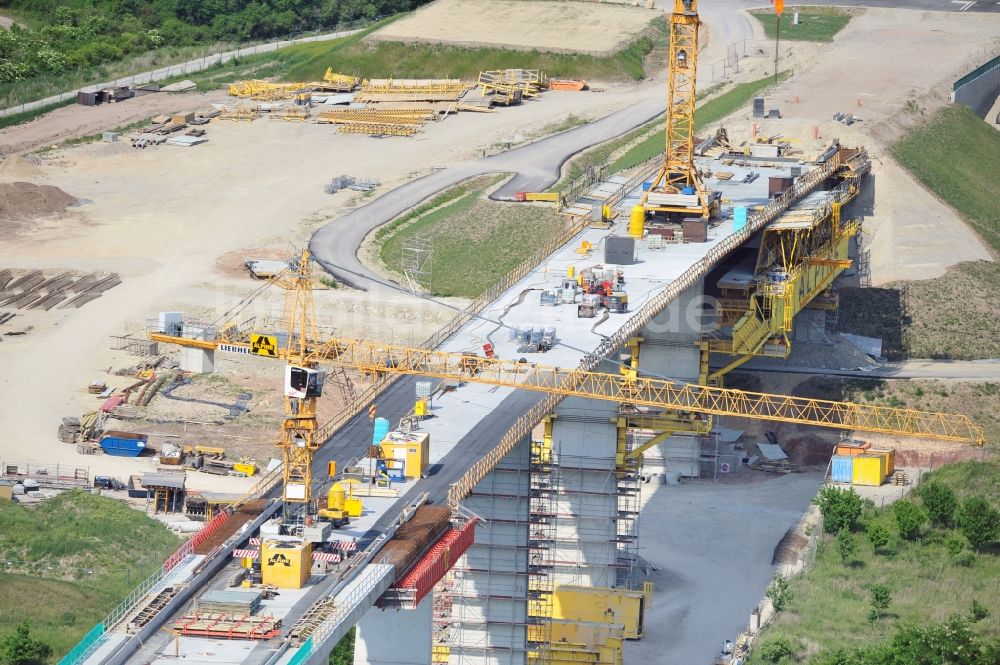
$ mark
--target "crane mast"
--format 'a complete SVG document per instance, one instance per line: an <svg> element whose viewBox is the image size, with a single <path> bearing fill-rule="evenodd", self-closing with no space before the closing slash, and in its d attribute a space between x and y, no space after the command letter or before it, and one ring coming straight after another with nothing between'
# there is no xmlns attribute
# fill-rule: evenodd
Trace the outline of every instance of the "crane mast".
<svg viewBox="0 0 1000 665"><path fill-rule="evenodd" d="M714 211L712 197L701 181L694 163L696 80L700 21L697 10L697 0L674 0L674 10L670 19L667 101L665 119L665 155L663 164L648 190L644 193L640 203L647 212L659 212L690 217L710 217Z"/></svg>
<svg viewBox="0 0 1000 665"><path fill-rule="evenodd" d="M283 354L286 361L284 388L284 417L280 445L283 455L283 522L287 525L302 523L310 509L312 497L312 459L320 444L314 439L317 428L317 399L322 393L324 373L316 369L317 363L310 355L308 342L317 339L314 312L314 302L308 250L302 250L295 272L289 274L282 285L286 290L284 318L287 325L287 337Z"/></svg>

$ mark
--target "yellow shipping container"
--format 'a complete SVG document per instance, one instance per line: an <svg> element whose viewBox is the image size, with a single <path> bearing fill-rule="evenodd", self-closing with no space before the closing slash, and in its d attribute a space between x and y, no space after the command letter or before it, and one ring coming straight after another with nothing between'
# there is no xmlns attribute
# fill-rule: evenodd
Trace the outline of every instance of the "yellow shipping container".
<svg viewBox="0 0 1000 665"><path fill-rule="evenodd" d="M407 479L418 479L426 475L429 464L430 435L426 432L406 432L394 431L389 433L380 445L382 456L388 460L402 460L405 464L404 472Z"/></svg>
<svg viewBox="0 0 1000 665"><path fill-rule="evenodd" d="M312 543L272 540L265 540L262 545L261 561L263 585L272 585L280 589L298 589L303 587L309 579L312 565Z"/></svg>
<svg viewBox="0 0 1000 665"><path fill-rule="evenodd" d="M867 455L859 455L854 457L852 477L852 484L866 486L879 486L883 484L885 480L885 465L886 463L884 455Z"/></svg>
<svg viewBox="0 0 1000 665"><path fill-rule="evenodd" d="M885 462L885 477L888 478L895 472L895 449L869 449L868 454L884 456Z"/></svg>

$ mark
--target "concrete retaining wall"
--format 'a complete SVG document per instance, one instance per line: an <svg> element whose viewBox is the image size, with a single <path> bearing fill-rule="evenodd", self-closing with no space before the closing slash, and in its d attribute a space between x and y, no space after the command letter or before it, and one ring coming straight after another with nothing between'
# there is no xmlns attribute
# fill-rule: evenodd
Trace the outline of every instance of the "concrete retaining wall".
<svg viewBox="0 0 1000 665"><path fill-rule="evenodd" d="M986 117L1000 93L1000 55L979 67L954 83L951 101L966 106L979 116L988 121L992 121Z"/></svg>

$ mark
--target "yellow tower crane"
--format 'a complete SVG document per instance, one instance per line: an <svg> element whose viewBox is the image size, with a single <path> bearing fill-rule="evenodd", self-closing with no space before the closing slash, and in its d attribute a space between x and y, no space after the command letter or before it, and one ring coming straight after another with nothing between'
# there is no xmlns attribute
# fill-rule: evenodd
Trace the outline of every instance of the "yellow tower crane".
<svg viewBox="0 0 1000 665"><path fill-rule="evenodd" d="M272 280L287 289L285 321L288 338L283 348L277 345L277 336L239 332L237 326L225 326L216 340L194 339L152 331L147 336L154 341L210 350L225 348L285 360L284 417L281 440L286 524L301 523L312 502L312 457L322 443L316 440L316 399L321 396L325 376L319 366L348 367L369 375L403 374L494 385L571 397L583 397L663 410L675 414L681 428L706 416L730 416L984 445L984 433L967 416L744 391L639 376L637 368L622 365L619 375L533 364L467 354L436 351L346 338L317 339L314 317L313 287L308 250L302 252L294 271L286 271Z"/></svg>
<svg viewBox="0 0 1000 665"><path fill-rule="evenodd" d="M640 203L645 213L658 212L676 216L708 218L718 213L719 200L704 185L694 163L696 82L699 26L700 22L697 10L697 0L674 0L674 9L670 19L667 102L665 118L665 154L664 163L647 191L643 194Z"/></svg>

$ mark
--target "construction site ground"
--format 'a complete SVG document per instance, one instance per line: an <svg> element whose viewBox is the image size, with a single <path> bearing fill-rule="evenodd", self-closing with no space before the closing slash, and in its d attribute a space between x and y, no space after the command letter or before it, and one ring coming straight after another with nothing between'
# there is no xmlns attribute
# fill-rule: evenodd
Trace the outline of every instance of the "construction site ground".
<svg viewBox="0 0 1000 665"><path fill-rule="evenodd" d="M411 41L475 47L495 46L507 49L607 54L634 40L659 13L645 8L589 2L550 2L542 0L439 0L425 6L373 34L371 38L388 41Z"/></svg>
<svg viewBox="0 0 1000 665"><path fill-rule="evenodd" d="M725 639L734 641L747 624L752 609L758 604L773 575L772 557L783 534L799 520L823 482L823 473L816 472L773 475L747 470L719 484L710 480L683 481L680 485L664 485L655 480L642 486L642 516L640 520L639 555L654 569L652 577L657 589L651 608L645 614L646 636L640 641L625 641L624 662L710 663L720 653Z"/></svg>

